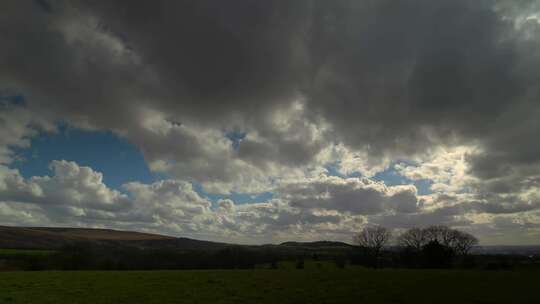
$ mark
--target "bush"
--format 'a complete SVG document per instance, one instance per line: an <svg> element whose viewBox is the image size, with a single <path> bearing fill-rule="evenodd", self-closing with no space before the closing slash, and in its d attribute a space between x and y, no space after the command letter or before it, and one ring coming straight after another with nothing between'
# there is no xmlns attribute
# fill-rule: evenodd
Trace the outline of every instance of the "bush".
<svg viewBox="0 0 540 304"><path fill-rule="evenodd" d="M296 265L296 269L304 269L304 259L299 259L298 261L297 259Z"/></svg>
<svg viewBox="0 0 540 304"><path fill-rule="evenodd" d="M425 245L422 249L422 254L424 267L429 268L449 268L452 266L453 258L454 254L452 249L447 246L441 244L436 240L434 240Z"/></svg>

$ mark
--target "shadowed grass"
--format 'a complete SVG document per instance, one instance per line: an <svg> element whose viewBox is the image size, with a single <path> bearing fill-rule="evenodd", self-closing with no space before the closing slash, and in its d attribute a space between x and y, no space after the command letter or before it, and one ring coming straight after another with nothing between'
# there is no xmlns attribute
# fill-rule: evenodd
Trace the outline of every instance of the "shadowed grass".
<svg viewBox="0 0 540 304"><path fill-rule="evenodd" d="M0 256L15 256L19 255L30 256L44 256L49 255L55 253L55 251L51 250L44 250L24 249L1 249L0 247Z"/></svg>
<svg viewBox="0 0 540 304"><path fill-rule="evenodd" d="M74 272L10 272L0 273L0 303L184 303L270 303L274 304L295 303L513 303L540 303L540 295L537 291L537 271L504 271L498 272L476 271L412 270L372 270L350 267L345 269L265 270L157 271L144 271L108 272L102 271Z"/></svg>

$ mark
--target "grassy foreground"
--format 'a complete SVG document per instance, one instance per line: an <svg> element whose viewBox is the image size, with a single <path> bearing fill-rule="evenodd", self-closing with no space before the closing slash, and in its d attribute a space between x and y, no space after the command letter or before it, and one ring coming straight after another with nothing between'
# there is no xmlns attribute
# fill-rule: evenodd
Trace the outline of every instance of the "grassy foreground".
<svg viewBox="0 0 540 304"><path fill-rule="evenodd" d="M49 255L55 253L55 251L49 250L39 250L31 249L27 250L23 249L4 249L0 248L0 257L9 256L23 255L24 256L44 256Z"/></svg>
<svg viewBox="0 0 540 304"><path fill-rule="evenodd" d="M274 304L295 303L513 303L540 303L540 294L538 290L538 271L502 271L498 272L480 271L404 270L370 270L352 267L344 269L265 270L157 271L107 272L103 271L59 272L0 272L0 303L160 303L270 303Z"/></svg>

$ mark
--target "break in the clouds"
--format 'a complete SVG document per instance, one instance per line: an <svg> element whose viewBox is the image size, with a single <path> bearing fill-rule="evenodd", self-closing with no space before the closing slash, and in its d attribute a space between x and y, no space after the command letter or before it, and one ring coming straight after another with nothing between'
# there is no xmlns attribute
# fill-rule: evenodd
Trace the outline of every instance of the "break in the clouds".
<svg viewBox="0 0 540 304"><path fill-rule="evenodd" d="M0 3L0 223L19 225L65 225L119 227L214 239L257 243L290 239L350 239L350 234L365 225L385 225L396 229L433 224L445 224L473 232L486 243L537 243L540 238L540 100L540 2L495 0L343 1L9 1ZM134 181L126 176L123 186L106 185L102 172L76 161L80 155L49 158L50 172L28 177L18 164L26 161L20 151L32 148L32 139L60 133L59 125L91 132L109 132L142 153L146 167L160 179ZM240 196L254 196L253 202L234 200ZM101 148L115 154L114 146L103 144ZM265 200L254 199L266 192Z"/></svg>

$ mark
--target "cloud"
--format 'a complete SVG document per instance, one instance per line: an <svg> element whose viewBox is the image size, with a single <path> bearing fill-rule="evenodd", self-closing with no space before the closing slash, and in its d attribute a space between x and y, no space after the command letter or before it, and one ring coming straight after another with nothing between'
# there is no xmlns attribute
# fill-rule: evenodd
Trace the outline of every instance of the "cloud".
<svg viewBox="0 0 540 304"><path fill-rule="evenodd" d="M374 182L368 179L330 177L322 176L322 177L282 186L278 191L279 195L290 201L293 207L333 210L355 214L374 214L392 210L400 212L413 212L417 210L417 205L416 188L413 186L400 186L388 187L381 183Z"/></svg>
<svg viewBox="0 0 540 304"><path fill-rule="evenodd" d="M5 165L17 160L20 160L14 151L14 148L24 148L30 146L30 139L41 131L50 132L55 132L55 126L46 120L35 116L30 112L22 108L8 104L4 104L0 103L0 165Z"/></svg>
<svg viewBox="0 0 540 304"><path fill-rule="evenodd" d="M17 221L36 224L86 226L106 225L121 228L135 228L174 234L179 234L210 239L225 239L246 242L254 242L283 240L290 233L309 233L301 238L316 237L317 232L330 235L343 235L348 229L346 223L351 217L330 208L326 210L314 210L314 206L301 206L293 203L298 195L298 185L289 185L284 187L278 198L266 202L238 205L230 200L219 200L215 204L198 194L189 182L177 180L163 180L148 184L133 182L123 185L124 193L108 188L102 181L102 174L87 167L80 166L73 162L63 161L51 162L52 176L36 176L26 179L20 176L17 170L0 167L0 200L3 214L16 216ZM381 204L390 206L396 210L401 209L393 203L402 203L401 197L406 189L386 189L381 185L368 185L379 188L381 201L367 202L372 205ZM365 186L358 180L330 180L310 181L305 183L306 191L313 192L325 182L329 185L348 184L358 191L360 186ZM330 189L335 197L339 197L341 190L337 186Z"/></svg>
<svg viewBox="0 0 540 304"><path fill-rule="evenodd" d="M28 226L51 225L49 219L43 214L43 210L38 206L32 205L25 205L17 204L6 202L0 202L0 220L2 223L2 225L23 226Z"/></svg>
<svg viewBox="0 0 540 304"><path fill-rule="evenodd" d="M348 178L323 176L281 184L271 200L259 203L236 204L231 199L224 199L213 202L199 194L189 182L171 179L163 180L148 184L132 182L123 185L123 193L109 188L103 183L101 173L69 161L53 161L51 165L52 175L23 178L17 170L0 167L0 216L5 224L82 226L133 229L215 240L248 243L277 242L293 239L300 240L335 239L349 241L352 234L367 224L376 224L398 229L436 224L441 224L468 229L479 229L484 234L489 234L486 220L512 215L517 225L534 234L538 216L533 216L539 209L538 200L529 203L525 199L538 198L538 193L531 193L517 202L478 200L471 194L450 194L436 193L426 196L418 196L413 185L390 186L364 178ZM530 236L526 232L524 239Z"/></svg>
<svg viewBox="0 0 540 304"><path fill-rule="evenodd" d="M195 192L190 184L185 182L172 180L164 180L149 185L137 183L129 183L123 186L134 199L135 208L137 212L141 211L146 214L150 214L160 220L165 220L173 222L182 222L182 220L189 221L197 216L206 214L210 212L211 203L206 199L202 198Z"/></svg>
<svg viewBox="0 0 540 304"><path fill-rule="evenodd" d="M109 211L116 211L130 207L128 197L115 190L110 189L102 182L102 174L93 170L88 167L82 167L73 162L63 161L53 161L50 166L53 172L53 176L35 176L29 179L24 179L17 170L8 169L4 167L0 167L0 186L2 190L0 193L0 200L36 203L44 205L59 206L69 207L71 211L83 214L85 209Z"/></svg>
<svg viewBox="0 0 540 304"><path fill-rule="evenodd" d="M458 146L456 147L439 147L432 149L427 155L416 160L413 164L401 163L396 164L394 168L401 175L413 181L424 180L428 180L434 183L430 187L431 191L446 193L454 193L462 191L478 180L470 174L470 166L466 158L471 154L475 153L475 148L470 146Z"/></svg>
<svg viewBox="0 0 540 304"><path fill-rule="evenodd" d="M133 226L138 221L177 231L194 231L208 227L214 234L224 229L232 238L247 234L248 229L266 237L281 224L307 236L319 231L342 231L371 219L397 226L417 221L468 224L464 214L527 214L537 209L540 169L538 81L540 40L539 6L536 1L400 1L226 1L132 1L127 7L123 1L7 1L0 4L3 15L0 19L0 92L15 92L24 97L24 105L0 105L0 195L5 213L13 214L11 201L25 201L41 207L52 218L91 218L95 221L116 220ZM110 130L140 148L151 171L164 174L169 180L152 184L127 184L124 193L107 188L98 172L67 162L54 162L52 176L23 179L17 171L6 168L16 161L15 148L26 147L38 132L53 132L58 122L89 130ZM242 206L221 202L219 216L212 203L192 191L195 182L211 193L276 191L278 202ZM368 179L392 166L408 180L430 180L434 194L420 197L412 185L386 186ZM240 142L231 142L230 132L245 134ZM331 166L342 178L319 177L328 174ZM445 215L455 204L463 215ZM260 225L243 219L259 219Z"/></svg>
<svg viewBox="0 0 540 304"><path fill-rule="evenodd" d="M368 158L371 163L421 154L434 145L476 142L484 152L469 158L475 175L485 177L504 174L505 168L537 163L534 140L538 107L532 100L538 91L534 78L540 62L536 55L538 24L524 17L536 7L505 2L451 1L419 1L414 4L384 0L375 3L350 1L296 1L292 3L234 1L224 4L208 1L193 3L162 1L151 3L135 2L127 6L117 0L100 3L84 1L50 3L47 9L33 2L7 2L3 5L8 17L2 19L2 34L3 83L22 91L27 97L29 108L51 119L61 119L79 127L113 130L139 146L154 169L183 179L190 177L225 184L239 179L240 172L263 170L269 166L299 167L314 161L324 148L337 142ZM223 131L236 128L248 134L236 150L227 145ZM172 129L159 135L145 123L155 119L153 127ZM527 144L512 143L522 137Z"/></svg>
<svg viewBox="0 0 540 304"><path fill-rule="evenodd" d="M211 202L199 196L193 189L190 183L173 180L160 181L152 184L130 183L124 185L125 193L107 187L103 182L101 173L69 161L53 161L50 166L52 170L52 176L35 176L28 179L21 177L19 171L0 167L0 199L3 215L12 214L22 218L21 223L30 222L34 218L35 224L90 225L105 225L117 227L136 227L140 229L152 229L163 232L175 231L188 233L203 230L210 210Z"/></svg>

